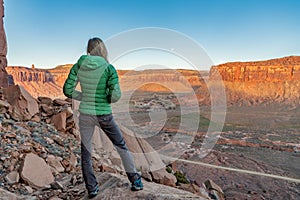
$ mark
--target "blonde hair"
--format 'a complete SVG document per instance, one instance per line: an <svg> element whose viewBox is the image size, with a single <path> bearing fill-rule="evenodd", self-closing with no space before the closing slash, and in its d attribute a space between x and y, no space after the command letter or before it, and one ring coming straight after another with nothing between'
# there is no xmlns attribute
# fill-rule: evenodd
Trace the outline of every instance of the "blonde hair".
<svg viewBox="0 0 300 200"><path fill-rule="evenodd" d="M94 38L89 39L87 49L87 53L90 55L96 56L100 56L104 58L107 62L108 61L107 56L107 50L103 41L99 38L96 37Z"/></svg>

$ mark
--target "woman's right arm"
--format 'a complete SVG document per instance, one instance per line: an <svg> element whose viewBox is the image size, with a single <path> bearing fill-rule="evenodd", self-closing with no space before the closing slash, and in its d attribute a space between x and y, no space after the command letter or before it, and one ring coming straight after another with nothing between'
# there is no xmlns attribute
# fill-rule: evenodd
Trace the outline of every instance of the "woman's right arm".
<svg viewBox="0 0 300 200"><path fill-rule="evenodd" d="M63 88L63 92L66 97L81 101L82 95L83 94L79 91L75 90L76 87L78 83L78 79L77 74L78 74L79 66L77 62L71 69L69 74L64 84Z"/></svg>

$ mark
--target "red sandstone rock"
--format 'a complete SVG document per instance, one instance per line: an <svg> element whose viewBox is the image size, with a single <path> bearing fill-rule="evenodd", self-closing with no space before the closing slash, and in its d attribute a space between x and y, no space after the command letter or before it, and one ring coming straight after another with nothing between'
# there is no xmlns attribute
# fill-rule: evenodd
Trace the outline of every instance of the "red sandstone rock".
<svg viewBox="0 0 300 200"><path fill-rule="evenodd" d="M30 154L27 154L24 160L21 170L21 178L31 186L38 189L38 188L42 188L54 182L54 178L51 172L50 168L43 159L32 153L28 153Z"/></svg>
<svg viewBox="0 0 300 200"><path fill-rule="evenodd" d="M174 187L176 186L177 179L176 178L173 174L169 173L164 169L159 169L161 170L158 170L151 172L154 183L155 182L166 185Z"/></svg>
<svg viewBox="0 0 300 200"><path fill-rule="evenodd" d="M51 123L54 124L54 125L58 131L65 131L66 129L66 112L62 112L60 113L59 113L55 115L51 118Z"/></svg>
<svg viewBox="0 0 300 200"><path fill-rule="evenodd" d="M5 69L7 65L7 58L6 60L7 51L6 34L5 34L3 22L4 12L3 0L1 0L0 3L0 18L1 16L0 23L0 87L8 87L8 75Z"/></svg>

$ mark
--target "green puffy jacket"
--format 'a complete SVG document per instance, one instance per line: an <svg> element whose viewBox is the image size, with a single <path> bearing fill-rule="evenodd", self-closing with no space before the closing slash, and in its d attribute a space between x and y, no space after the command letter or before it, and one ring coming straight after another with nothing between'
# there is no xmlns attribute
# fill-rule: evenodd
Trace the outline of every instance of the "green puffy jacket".
<svg viewBox="0 0 300 200"><path fill-rule="evenodd" d="M83 55L72 67L63 87L63 92L67 97L81 101L79 108L79 112L81 113L93 115L103 115L112 113L111 105L110 104L118 101L121 97L121 93L119 84L118 75L114 67L107 62L103 57L97 56ZM79 81L80 84L81 92L75 89Z"/></svg>

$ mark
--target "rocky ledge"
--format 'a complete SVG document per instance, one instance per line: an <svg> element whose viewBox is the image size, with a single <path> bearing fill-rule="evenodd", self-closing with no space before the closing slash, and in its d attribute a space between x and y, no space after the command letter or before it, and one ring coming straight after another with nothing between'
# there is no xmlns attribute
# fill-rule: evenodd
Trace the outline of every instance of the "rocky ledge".
<svg viewBox="0 0 300 200"><path fill-rule="evenodd" d="M20 86L12 86L4 90L0 90L0 188L1 199L86 199L86 192L81 174L80 139L76 123L77 113L71 109L73 102L67 99L52 99L45 97L34 98ZM107 138L100 140L100 134L95 134L102 146L94 145L93 154L93 165L99 179L101 191L97 199L209 199L218 195L222 199L223 193L220 188L200 184L196 185L193 181L184 180L184 175L175 168L172 168L172 163L166 163L156 154L146 154L153 151L152 147L142 138L136 138L124 127L120 125L130 151L134 153L137 168L141 170L145 185L145 190L134 193L130 191L129 183L125 175L120 158ZM161 166L158 170L157 166Z"/></svg>

